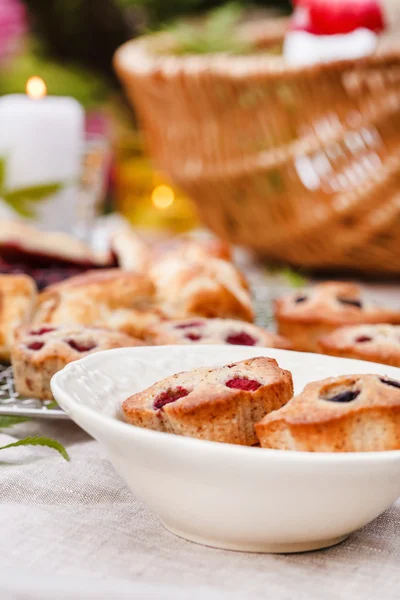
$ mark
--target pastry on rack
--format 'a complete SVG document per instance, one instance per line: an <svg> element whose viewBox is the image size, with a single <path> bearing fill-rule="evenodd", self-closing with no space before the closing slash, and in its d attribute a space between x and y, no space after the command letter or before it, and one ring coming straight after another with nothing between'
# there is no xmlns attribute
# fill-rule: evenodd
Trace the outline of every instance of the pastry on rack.
<svg viewBox="0 0 400 600"><path fill-rule="evenodd" d="M109 349L142 345L141 341L119 332L92 328L73 327L67 326L56 327L43 325L36 327L32 326L23 328L17 331L16 341L12 349L12 364L14 372L16 390L20 395L42 399L52 399L50 381L53 375L60 370L67 364L91 353Z"/></svg>
<svg viewBox="0 0 400 600"><path fill-rule="evenodd" d="M195 318L163 322L155 326L149 333L149 339L156 345L200 343L198 344L226 344L268 347L290 349L291 345L287 340L280 336L248 322L229 319L207 319L198 317Z"/></svg>
<svg viewBox="0 0 400 600"><path fill-rule="evenodd" d="M275 303L275 315L279 333L291 341L294 349L301 351L318 352L319 348L318 343L320 338L340 327L349 325L383 323L400 324L400 310L379 307L368 301L363 299L359 286L350 283L336 282L326 282L315 286L302 292L294 293L278 299Z"/></svg>
<svg viewBox="0 0 400 600"><path fill-rule="evenodd" d="M240 271L230 262L205 254L201 249L197 248L186 254L181 250L168 253L154 264L151 273L157 292L157 297L161 307L170 318L179 319L194 315L210 318L230 318L248 321L253 321L254 315L251 299L247 283Z"/></svg>
<svg viewBox="0 0 400 600"><path fill-rule="evenodd" d="M257 443L253 425L268 413L281 407L293 396L293 386L291 373L280 368L274 359L259 357L216 368L201 368L171 376L143 391L133 395L123 403L123 412L127 421L136 426L207 440L244 445L252 445Z"/></svg>
<svg viewBox="0 0 400 600"><path fill-rule="evenodd" d="M48 287L38 296L38 307L33 320L34 324L79 325L114 329L136 337L144 338L149 328L159 322L163 317L162 313L155 304L155 289L151 280L145 275L114 269L91 271Z"/></svg>
<svg viewBox="0 0 400 600"><path fill-rule="evenodd" d="M400 449L400 381L376 375L347 375L311 383L307 385L302 393L294 398L283 408L266 416L254 426L262 447L289 450L319 452L347 452L396 450Z"/></svg>
<svg viewBox="0 0 400 600"><path fill-rule="evenodd" d="M94 268L105 268L113 266L113 258L111 252L94 252L85 243L66 233L42 231L20 222L0 219L0 272L10 274L29 274L36 282L39 290L51 284Z"/></svg>
<svg viewBox="0 0 400 600"><path fill-rule="evenodd" d="M362 325L339 328L330 334L321 338L319 342L320 351L325 354L334 356L351 358L365 360L400 367L400 325L377 324L379 325Z"/></svg>
<svg viewBox="0 0 400 600"><path fill-rule="evenodd" d="M34 311L37 294L36 286L34 280L30 277L26 275L10 275L0 274L0 360L5 361L9 361L11 348L14 340L14 333L16 328L30 321Z"/></svg>

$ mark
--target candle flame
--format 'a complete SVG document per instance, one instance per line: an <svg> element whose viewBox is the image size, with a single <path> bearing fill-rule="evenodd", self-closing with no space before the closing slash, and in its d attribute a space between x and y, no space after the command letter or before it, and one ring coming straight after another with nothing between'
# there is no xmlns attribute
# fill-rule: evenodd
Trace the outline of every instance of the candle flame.
<svg viewBox="0 0 400 600"><path fill-rule="evenodd" d="M151 196L153 205L158 209L162 210L170 207L173 203L175 199L175 195L173 189L166 185L158 185L153 191Z"/></svg>
<svg viewBox="0 0 400 600"><path fill-rule="evenodd" d="M40 77L34 76L29 78L26 84L26 92L28 96L34 99L38 99L42 98L46 95L47 89L44 81Z"/></svg>

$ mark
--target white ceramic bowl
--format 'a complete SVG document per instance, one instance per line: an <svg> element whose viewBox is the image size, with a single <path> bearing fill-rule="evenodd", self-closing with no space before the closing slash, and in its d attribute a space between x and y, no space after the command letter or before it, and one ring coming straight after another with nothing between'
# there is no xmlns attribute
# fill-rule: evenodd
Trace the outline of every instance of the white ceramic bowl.
<svg viewBox="0 0 400 600"><path fill-rule="evenodd" d="M293 372L296 393L309 381L342 374L361 373L377 373L400 379L400 369L366 362L272 349L226 346L170 346L163 347L126 348L97 353L70 364L52 379L52 388L55 398L72 419L107 448L111 462L132 490L158 515L165 526L174 533L190 540L212 546L243 551L270 552L296 552L326 547L339 542L352 532L374 519L392 504L400 494L400 451L344 454L295 452L243 447L199 440L137 428L121 421L120 403L130 395L173 373L201 366L215 366L260 355L275 357L281 366Z"/></svg>

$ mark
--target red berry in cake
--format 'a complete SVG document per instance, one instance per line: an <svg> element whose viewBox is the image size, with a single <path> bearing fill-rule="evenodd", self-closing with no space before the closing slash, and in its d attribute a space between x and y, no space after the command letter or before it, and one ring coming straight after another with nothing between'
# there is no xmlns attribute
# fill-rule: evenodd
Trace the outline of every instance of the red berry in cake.
<svg viewBox="0 0 400 600"><path fill-rule="evenodd" d="M30 333L30 335L35 335L40 336L51 332L55 330L55 328L51 327L42 327L40 328L35 330L31 330Z"/></svg>
<svg viewBox="0 0 400 600"><path fill-rule="evenodd" d="M96 347L97 344L90 342L77 342L77 341L73 339L68 339L70 340L66 340L70 347L77 351L81 353L88 352L92 350Z"/></svg>
<svg viewBox="0 0 400 600"><path fill-rule="evenodd" d="M45 342L35 341L27 345L27 346L30 350L37 351L43 348Z"/></svg>
<svg viewBox="0 0 400 600"><path fill-rule="evenodd" d="M236 389L248 391L255 391L260 388L262 384L255 380L248 379L243 377L236 377L226 382L226 386L232 389Z"/></svg>
<svg viewBox="0 0 400 600"><path fill-rule="evenodd" d="M202 336L198 334L194 333L189 333L185 335L185 338L188 339L192 341L196 341L200 340Z"/></svg>
<svg viewBox="0 0 400 600"><path fill-rule="evenodd" d="M178 388L173 389L171 388L163 392L155 399L154 404L154 408L158 410L167 404L174 402L188 395L190 391L180 386L176 387Z"/></svg>
<svg viewBox="0 0 400 600"><path fill-rule="evenodd" d="M229 344L236 345L254 346L257 342L257 340L246 332L240 332L236 333L233 333L227 336L225 341Z"/></svg>

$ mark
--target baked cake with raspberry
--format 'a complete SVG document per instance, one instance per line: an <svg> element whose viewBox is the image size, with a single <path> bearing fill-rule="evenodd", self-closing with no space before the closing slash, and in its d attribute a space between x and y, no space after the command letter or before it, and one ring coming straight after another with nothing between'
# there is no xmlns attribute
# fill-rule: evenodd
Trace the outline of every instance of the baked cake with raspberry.
<svg viewBox="0 0 400 600"><path fill-rule="evenodd" d="M198 344L225 344L268 347L290 349L290 343L282 337L253 324L241 321L226 319L212 319L194 318L175 321L167 321L156 326L150 333L149 339L156 345L200 343Z"/></svg>
<svg viewBox="0 0 400 600"><path fill-rule="evenodd" d="M119 332L92 328L71 327L67 326L58 327L44 325L21 328L16 334L16 341L12 349L12 364L14 372L16 391L22 395L42 399L52 399L50 381L53 375L60 370L67 364L91 353L109 349L142 345L141 341Z"/></svg>
<svg viewBox="0 0 400 600"><path fill-rule="evenodd" d="M14 338L15 329L31 320L34 311L37 293L34 280L30 277L24 274L16 275L8 275L2 274L0 277L0 360L7 361L10 359L10 353Z"/></svg>
<svg viewBox="0 0 400 600"><path fill-rule="evenodd" d="M262 447L289 450L320 452L355 452L396 450L400 449L400 381L377 375L347 375L311 383L306 386L303 392L281 409L265 417L254 426Z"/></svg>
<svg viewBox="0 0 400 600"><path fill-rule="evenodd" d="M359 286L350 283L336 282L326 282L315 286L303 292L295 293L279 299L275 303L275 315L279 333L291 341L295 350L314 352L319 352L318 340L322 337L343 326L362 324L372 324L381 323L400 324L400 310L379 307L368 301L363 299Z"/></svg>
<svg viewBox="0 0 400 600"><path fill-rule="evenodd" d="M320 349L322 353L334 356L351 358L365 360L400 367L400 325L394 325L381 324L377 325L363 325L340 328L329 335L321 338L319 342Z"/></svg>
<svg viewBox="0 0 400 600"><path fill-rule="evenodd" d="M110 269L98 271L90 271L86 273L48 287L38 297L38 308L34 317L34 324L73 325L79 325L114 329L135 337L144 337L148 329L160 321L162 314L155 304L155 289L153 283L146 275L129 272L118 269Z"/></svg>
<svg viewBox="0 0 400 600"><path fill-rule="evenodd" d="M123 402L123 412L127 422L137 426L207 440L244 445L254 445L257 441L253 425L266 414L283 406L293 396L293 386L291 373L280 368L274 359L259 357L216 368L201 368L169 377L145 390L133 395Z"/></svg>

